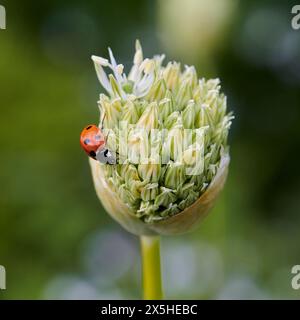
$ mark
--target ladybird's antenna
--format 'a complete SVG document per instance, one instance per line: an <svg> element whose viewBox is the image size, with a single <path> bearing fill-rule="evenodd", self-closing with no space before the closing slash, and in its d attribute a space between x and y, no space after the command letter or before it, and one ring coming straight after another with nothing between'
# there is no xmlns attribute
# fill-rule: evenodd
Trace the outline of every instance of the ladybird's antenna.
<svg viewBox="0 0 300 320"><path fill-rule="evenodd" d="M103 130L104 129L103 124L106 117L106 114L105 111L100 122L100 129Z"/></svg>
<svg viewBox="0 0 300 320"><path fill-rule="evenodd" d="M108 133L105 137L105 144L107 144L107 141L110 134L110 129L108 129Z"/></svg>
<svg viewBox="0 0 300 320"><path fill-rule="evenodd" d="M106 113L104 111L102 118L100 122L100 128L103 134L104 125L103 127L103 124L106 117ZM105 137L105 146L107 143L108 137L110 132L110 131L109 129L107 137L106 135Z"/></svg>

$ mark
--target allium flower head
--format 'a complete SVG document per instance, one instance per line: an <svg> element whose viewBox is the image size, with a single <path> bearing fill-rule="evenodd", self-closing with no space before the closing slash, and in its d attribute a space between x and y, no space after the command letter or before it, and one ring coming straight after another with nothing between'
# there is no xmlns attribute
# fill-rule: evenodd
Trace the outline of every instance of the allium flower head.
<svg viewBox="0 0 300 320"><path fill-rule="evenodd" d="M187 231L205 216L225 182L229 160L227 142L228 131L233 117L227 112L226 97L220 90L220 79L198 79L194 66L182 66L176 62L163 63L164 55L144 59L141 44L137 41L132 67L128 75L125 74L123 65L117 63L109 48L110 60L93 56L98 79L106 92L99 95L100 125L106 131L108 147L115 153L118 160L116 164L101 164L95 160L91 160L92 171L97 193L109 213L128 230L136 234L153 234L157 233L168 234L181 233ZM104 69L109 69L108 75Z"/></svg>

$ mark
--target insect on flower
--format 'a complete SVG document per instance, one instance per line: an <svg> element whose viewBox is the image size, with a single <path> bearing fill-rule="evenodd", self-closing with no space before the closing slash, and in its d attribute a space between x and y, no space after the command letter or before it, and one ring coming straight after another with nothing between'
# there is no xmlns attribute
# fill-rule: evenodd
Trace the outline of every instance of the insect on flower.
<svg viewBox="0 0 300 320"><path fill-rule="evenodd" d="M85 152L92 158L99 161L100 163L109 164L116 164L116 159L110 150L106 146L107 139L104 135L99 127L95 125L87 125L82 131L80 137L80 143Z"/></svg>

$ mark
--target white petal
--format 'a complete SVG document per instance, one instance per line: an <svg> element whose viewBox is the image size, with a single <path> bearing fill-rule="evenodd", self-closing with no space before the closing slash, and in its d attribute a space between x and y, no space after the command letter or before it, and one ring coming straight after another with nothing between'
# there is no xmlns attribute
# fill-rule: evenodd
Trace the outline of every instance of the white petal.
<svg viewBox="0 0 300 320"><path fill-rule="evenodd" d="M110 94L112 93L112 89L107 76L102 67L101 64L94 60L95 67L97 76L99 81L105 90Z"/></svg>
<svg viewBox="0 0 300 320"><path fill-rule="evenodd" d="M138 65L142 63L143 59L143 54L141 50L137 50L134 56L134 61L133 59L134 64Z"/></svg>
<svg viewBox="0 0 300 320"><path fill-rule="evenodd" d="M130 71L128 76L128 80L130 80L134 82L140 81L139 80L141 76L142 72L139 68L139 65L133 65L132 69Z"/></svg>
<svg viewBox="0 0 300 320"><path fill-rule="evenodd" d="M108 48L110 59L113 69L114 68L118 65L117 64L112 52L111 48Z"/></svg>
<svg viewBox="0 0 300 320"><path fill-rule="evenodd" d="M111 68L113 72L116 79L120 85L121 87L122 85L123 79L118 71L118 66L111 49L109 47L108 49L111 62Z"/></svg>
<svg viewBox="0 0 300 320"><path fill-rule="evenodd" d="M92 55L92 57L91 57L94 62L95 63L99 64L105 67L108 66L109 66L109 61L106 59L98 56Z"/></svg>

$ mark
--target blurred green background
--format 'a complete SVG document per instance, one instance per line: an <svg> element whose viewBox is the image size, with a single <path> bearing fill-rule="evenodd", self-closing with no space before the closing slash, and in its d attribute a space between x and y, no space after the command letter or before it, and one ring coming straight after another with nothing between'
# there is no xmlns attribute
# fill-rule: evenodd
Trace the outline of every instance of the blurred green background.
<svg viewBox="0 0 300 320"><path fill-rule="evenodd" d="M300 263L300 175L298 170L300 139L300 32L291 28L291 9L295 1L174 0L86 1L80 0L2 1L7 13L7 30L0 30L0 139L1 143L0 172L1 181L0 204L0 264L7 268L7 290L0 292L0 298L12 299L141 298L139 247L138 239L126 233L105 213L94 192L87 157L79 147L79 134L84 124L97 122L99 116L96 101L101 90L90 58L92 54L107 56L107 46L112 48L118 61L122 62L128 70L134 51L134 39L139 38L143 44L145 56L166 52L167 60L176 59L187 64L195 64L199 76L220 78L231 109L236 116L230 136L232 161L227 185L212 214L196 232L184 236L162 238L163 266L166 296L172 298L219 299L248 298L253 299L300 298L300 292L291 288L291 267Z"/></svg>

